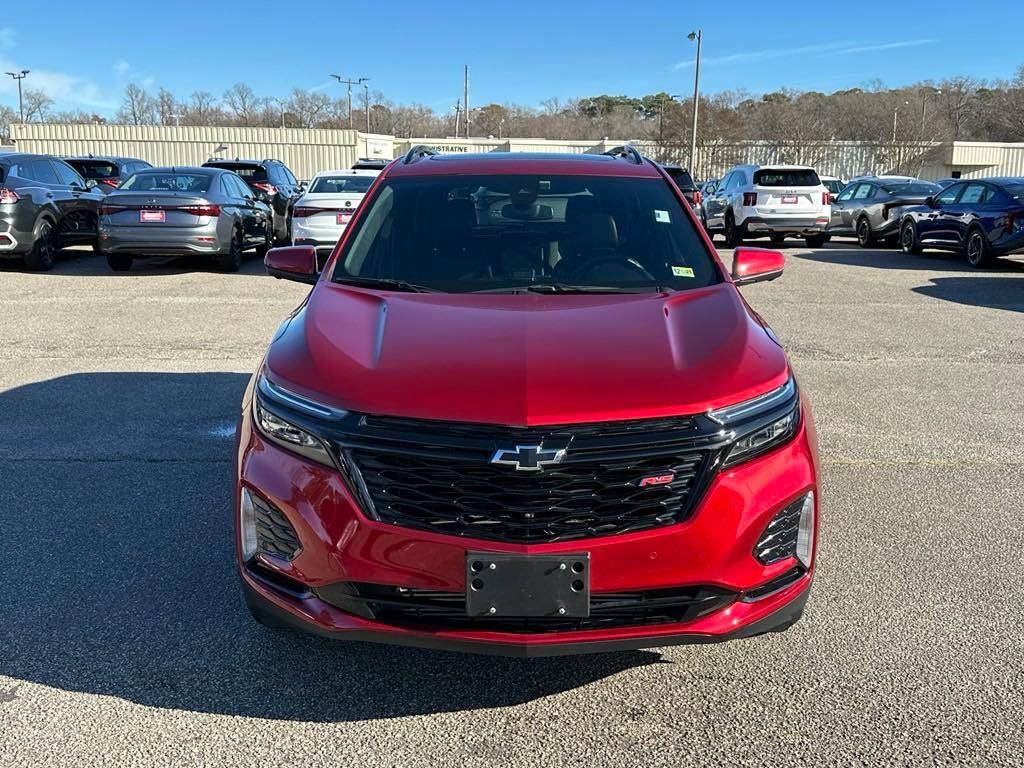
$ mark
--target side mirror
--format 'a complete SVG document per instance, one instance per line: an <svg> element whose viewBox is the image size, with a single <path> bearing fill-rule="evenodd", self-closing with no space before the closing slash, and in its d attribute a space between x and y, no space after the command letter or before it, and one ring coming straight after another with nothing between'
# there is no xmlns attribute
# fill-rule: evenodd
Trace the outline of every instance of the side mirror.
<svg viewBox="0 0 1024 768"><path fill-rule="evenodd" d="M267 252L264 262L268 274L278 278L313 284L317 282L318 276L316 250L314 246L302 245L273 248Z"/></svg>
<svg viewBox="0 0 1024 768"><path fill-rule="evenodd" d="M935 197L929 195L924 202L925 205L930 208L938 208L940 204L938 202Z"/></svg>
<svg viewBox="0 0 1024 768"><path fill-rule="evenodd" d="M89 190L94 189L98 186L98 182L94 179L85 179L85 188Z"/></svg>
<svg viewBox="0 0 1024 768"><path fill-rule="evenodd" d="M781 276L785 265L785 259L782 253L774 250L744 247L735 249L731 273L734 284L739 286L757 282L773 280Z"/></svg>

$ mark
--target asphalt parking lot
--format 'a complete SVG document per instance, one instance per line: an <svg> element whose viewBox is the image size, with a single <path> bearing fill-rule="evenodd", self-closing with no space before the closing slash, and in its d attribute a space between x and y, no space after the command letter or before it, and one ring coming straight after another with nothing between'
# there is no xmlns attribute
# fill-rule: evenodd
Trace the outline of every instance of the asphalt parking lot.
<svg viewBox="0 0 1024 768"><path fill-rule="evenodd" d="M265 277L256 259L231 276L172 260L114 275L100 256L70 253L51 274L31 274L0 264L0 734L0 764L5 766L180 765L510 766L537 765L1024 765L1024 639L1019 612L1024 589L1024 260L1003 260L979 273L952 255L909 256L834 243L820 251L789 248L784 278L743 291L783 338L814 406L825 469L823 537L817 579L805 619L787 633L722 645L527 661L349 644L262 630L245 613L234 570L229 510L233 418L242 389L279 321L304 296L304 286Z"/></svg>

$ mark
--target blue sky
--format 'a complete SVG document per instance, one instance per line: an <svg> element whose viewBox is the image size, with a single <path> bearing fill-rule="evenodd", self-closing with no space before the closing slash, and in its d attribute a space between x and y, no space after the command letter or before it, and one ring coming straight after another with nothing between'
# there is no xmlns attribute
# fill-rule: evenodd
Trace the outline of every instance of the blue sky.
<svg viewBox="0 0 1024 768"><path fill-rule="evenodd" d="M981 78L1010 77L1024 58L1019 42L1024 25L1024 4L1015 0L959 2L905 0L710 2L561 2L557 0L455 3L278 2L107 0L99 3L7 3L0 18L0 70L30 68L26 87L44 87L62 108L114 113L127 82L166 87L180 97L200 89L219 94L235 82L245 81L262 95L286 95L293 86L342 90L328 78L331 72L371 78L371 88L396 101L448 106L461 94L462 64L471 65L471 105L509 101L538 106L543 100L608 93L636 95L664 90L685 95L692 89L694 47L685 34L698 26L704 30L703 91L744 89L757 94L782 87L829 91L857 86L878 78L890 85L963 74ZM0 81L0 101L16 107L16 88L9 77Z"/></svg>

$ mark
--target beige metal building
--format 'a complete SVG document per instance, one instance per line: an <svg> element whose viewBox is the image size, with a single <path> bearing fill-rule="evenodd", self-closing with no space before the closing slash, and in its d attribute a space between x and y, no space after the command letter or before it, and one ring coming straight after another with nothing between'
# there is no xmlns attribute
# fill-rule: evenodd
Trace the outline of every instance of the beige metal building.
<svg viewBox="0 0 1024 768"><path fill-rule="evenodd" d="M278 158L287 164L299 178L309 179L319 170L347 168L359 157L394 158L416 144L427 144L442 153L532 151L569 153L602 152L626 140L557 140L522 138L434 138L408 139L344 129L307 129L254 127L138 126L99 124L32 124L12 124L11 133L17 150L62 155L120 155L142 158L156 165L196 165L210 158ZM699 178L719 177L735 164L783 162L809 164L823 173L846 178L858 174L901 170L931 179L960 175L966 178L999 175L1024 175L1024 143L950 142L893 145L889 143L845 142L785 143L745 142L728 144L711 141L700 145L694 174ZM652 157L686 157L686 148L660 147L649 142L635 142Z"/></svg>

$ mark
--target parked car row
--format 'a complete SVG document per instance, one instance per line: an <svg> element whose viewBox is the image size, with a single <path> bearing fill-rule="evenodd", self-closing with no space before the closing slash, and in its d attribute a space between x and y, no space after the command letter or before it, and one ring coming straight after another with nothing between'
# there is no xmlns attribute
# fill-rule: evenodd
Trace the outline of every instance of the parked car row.
<svg viewBox="0 0 1024 768"><path fill-rule="evenodd" d="M0 258L20 258L30 270L50 270L61 247L90 244L118 271L128 270L139 256L205 255L227 272L239 269L247 250L262 256L273 244L313 243L323 256L333 247L372 181L380 173L380 159L359 159L356 170L325 172L314 178L309 192L284 163L273 158L257 161L213 158L198 167L156 167L138 158L89 156L64 158L23 153L0 155Z"/></svg>

